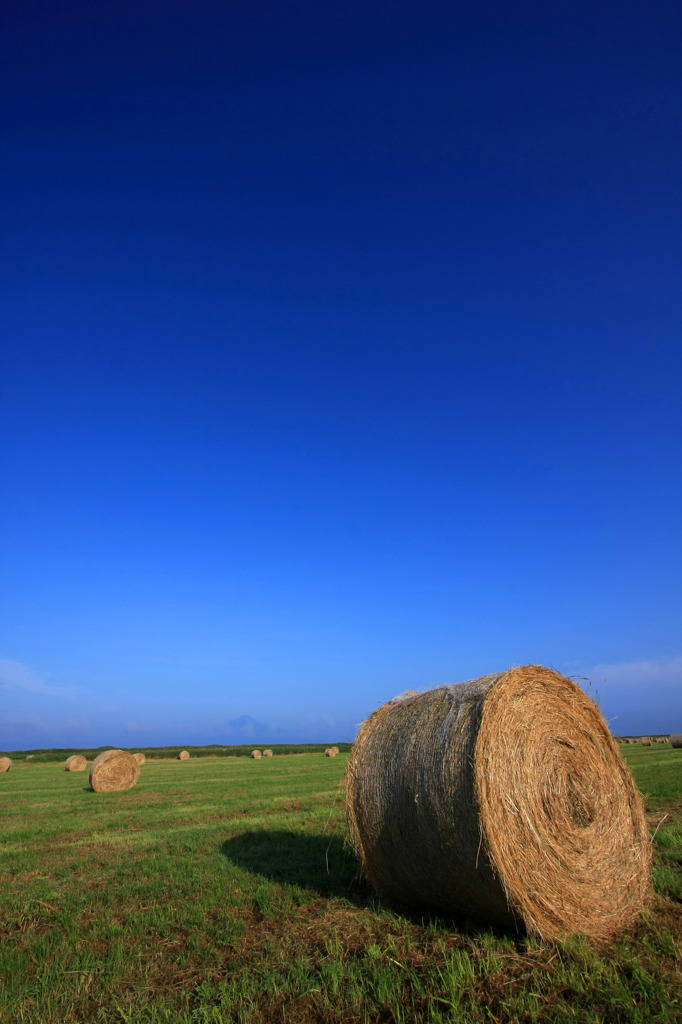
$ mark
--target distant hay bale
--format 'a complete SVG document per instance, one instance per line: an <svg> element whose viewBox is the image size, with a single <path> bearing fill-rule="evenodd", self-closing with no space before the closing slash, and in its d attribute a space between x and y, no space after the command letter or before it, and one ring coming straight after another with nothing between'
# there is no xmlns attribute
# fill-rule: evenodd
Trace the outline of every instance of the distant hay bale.
<svg viewBox="0 0 682 1024"><path fill-rule="evenodd" d="M264 757L273 757L273 751L270 749L264 749L262 753L263 758Z"/></svg>
<svg viewBox="0 0 682 1024"><path fill-rule="evenodd" d="M65 762L64 767L66 771L71 772L84 771L87 765L87 762L85 757L79 754L75 754L68 757Z"/></svg>
<svg viewBox="0 0 682 1024"><path fill-rule="evenodd" d="M425 692L403 695L383 705L364 723L353 746L346 771L346 811L351 838L368 878L379 893L407 904L473 917L507 927L523 925L528 932L550 940L578 932L603 941L634 919L649 892L650 845L640 795L597 707L574 682L544 667L530 665Z"/></svg>
<svg viewBox="0 0 682 1024"><path fill-rule="evenodd" d="M187 750L183 750L178 754L178 759L182 760L186 760L190 759L190 754Z"/></svg>
<svg viewBox="0 0 682 1024"><path fill-rule="evenodd" d="M2 756L0 759L0 773L7 772L12 769L12 762L10 758L6 756Z"/></svg>
<svg viewBox="0 0 682 1024"><path fill-rule="evenodd" d="M260 750L253 750L250 756L251 756L252 759L261 759L262 755Z"/></svg>
<svg viewBox="0 0 682 1024"><path fill-rule="evenodd" d="M682 734L671 734L670 738L671 746L677 749L682 748Z"/></svg>
<svg viewBox="0 0 682 1024"><path fill-rule="evenodd" d="M25 760L33 760L35 756L36 755L31 754L26 756Z"/></svg>
<svg viewBox="0 0 682 1024"><path fill-rule="evenodd" d="M329 749L325 750L325 755L329 757L335 757L337 752L334 748L327 748Z"/></svg>
<svg viewBox="0 0 682 1024"><path fill-rule="evenodd" d="M666 743L667 741L665 737L657 737L656 742L659 743Z"/></svg>
<svg viewBox="0 0 682 1024"><path fill-rule="evenodd" d="M334 752L335 756L337 754L339 754L339 748L336 746L334 746L329 749Z"/></svg>
<svg viewBox="0 0 682 1024"><path fill-rule="evenodd" d="M146 757L144 753L138 752L133 754L133 755L139 766L143 765L146 761Z"/></svg>
<svg viewBox="0 0 682 1024"><path fill-rule="evenodd" d="M641 745L646 746L650 746L651 744L651 739L648 737L642 737L640 740Z"/></svg>
<svg viewBox="0 0 682 1024"><path fill-rule="evenodd" d="M108 792L131 789L139 779L139 765L133 755L125 751L115 749L103 752L92 763L89 776L91 788L98 792Z"/></svg>

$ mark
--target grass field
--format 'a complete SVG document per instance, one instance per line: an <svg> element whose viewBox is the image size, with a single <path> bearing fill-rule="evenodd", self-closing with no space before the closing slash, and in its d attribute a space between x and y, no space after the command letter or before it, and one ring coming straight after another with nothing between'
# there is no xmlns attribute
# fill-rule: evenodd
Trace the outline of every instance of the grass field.
<svg viewBox="0 0 682 1024"><path fill-rule="evenodd" d="M638 924L606 950L596 950L580 938L553 945L451 919L413 914L375 899L359 877L356 861L346 847L341 783L347 755L331 759L310 752L255 762L242 757L196 758L186 762L155 760L142 767L138 785L127 793L95 794L89 790L87 773L66 773L57 762L15 760L12 771L0 777L0 1021L60 1024L119 1021L133 1024L247 1022L501 1022L522 1021L649 1022L682 1020L682 751L659 745L623 751L645 796L655 846L654 897Z"/></svg>

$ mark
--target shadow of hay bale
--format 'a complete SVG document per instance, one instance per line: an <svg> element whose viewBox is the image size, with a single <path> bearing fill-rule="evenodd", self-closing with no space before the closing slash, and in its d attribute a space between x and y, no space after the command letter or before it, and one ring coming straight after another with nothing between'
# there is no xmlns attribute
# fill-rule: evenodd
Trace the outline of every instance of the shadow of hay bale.
<svg viewBox="0 0 682 1024"><path fill-rule="evenodd" d="M342 899L360 908L370 907L394 912L417 925L435 924L450 931L455 930L462 934L478 935L491 933L519 938L519 931L484 924L466 918L439 914L434 910L412 908L393 900L379 897L364 878L355 855L341 837L326 835L307 835L299 832L262 830L242 833L221 843L220 851L232 864L275 883L293 885L317 892L321 897Z"/></svg>
<svg viewBox="0 0 682 1024"><path fill-rule="evenodd" d="M221 853L235 865L273 881L315 890L325 896L337 896L354 900L354 895L369 893L369 889L359 878L359 865L355 856L340 837L332 835L307 835L299 832L261 830L242 833L227 840L220 847Z"/></svg>

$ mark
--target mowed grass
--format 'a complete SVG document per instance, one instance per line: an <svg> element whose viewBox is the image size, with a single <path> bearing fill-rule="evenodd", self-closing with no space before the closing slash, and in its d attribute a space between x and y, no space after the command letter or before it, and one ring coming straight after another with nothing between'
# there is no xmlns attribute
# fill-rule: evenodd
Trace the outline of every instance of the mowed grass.
<svg viewBox="0 0 682 1024"><path fill-rule="evenodd" d="M133 1024L247 1022L364 1022L679 1021L682 1017L680 963L682 932L682 752L663 745L623 751L646 798L656 855L654 898L639 922L607 949L597 950L580 938L554 945L452 919L415 914L375 899L359 877L357 863L345 844L342 780L347 756L293 755L258 761L234 758L147 762L133 791L97 795L89 790L87 773L66 773L60 765L19 761L0 780L0 1021L60 1024L119 1021Z"/></svg>

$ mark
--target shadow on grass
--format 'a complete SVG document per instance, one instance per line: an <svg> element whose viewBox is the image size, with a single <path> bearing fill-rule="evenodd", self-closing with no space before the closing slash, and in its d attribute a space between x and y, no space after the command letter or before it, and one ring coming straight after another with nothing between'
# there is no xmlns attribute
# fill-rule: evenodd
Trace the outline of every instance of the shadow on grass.
<svg viewBox="0 0 682 1024"><path fill-rule="evenodd" d="M225 841L221 846L221 852L233 863L244 869L265 877L272 881L313 889L327 897L337 896L366 904L370 890L361 880L359 864L352 852L340 837L332 835L307 835L303 833L281 830L260 830L242 833Z"/></svg>
<svg viewBox="0 0 682 1024"><path fill-rule="evenodd" d="M434 926L438 929L474 936L489 933L520 939L519 933L512 929L499 928L486 923L439 913L435 910L411 907L378 897L363 877L357 858L345 842L339 836L321 835L307 835L301 832L260 830L242 833L222 843L220 850L228 860L243 869L277 883L294 885L306 889L313 889L325 898L340 897L360 907L369 907L394 913L420 927Z"/></svg>

